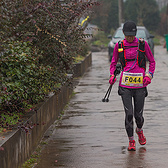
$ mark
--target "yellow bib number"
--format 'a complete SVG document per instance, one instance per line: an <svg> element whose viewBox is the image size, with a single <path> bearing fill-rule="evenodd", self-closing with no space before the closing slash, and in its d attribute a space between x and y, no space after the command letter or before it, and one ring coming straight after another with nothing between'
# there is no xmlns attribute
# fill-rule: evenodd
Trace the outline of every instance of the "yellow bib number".
<svg viewBox="0 0 168 168"><path fill-rule="evenodd" d="M139 87L143 86L143 73L135 73L123 72L122 80L121 84L127 86Z"/></svg>

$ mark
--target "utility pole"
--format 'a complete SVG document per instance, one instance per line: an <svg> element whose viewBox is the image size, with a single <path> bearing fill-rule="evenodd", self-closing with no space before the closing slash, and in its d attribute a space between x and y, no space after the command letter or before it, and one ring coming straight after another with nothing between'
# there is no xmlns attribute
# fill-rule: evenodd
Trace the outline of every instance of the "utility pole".
<svg viewBox="0 0 168 168"><path fill-rule="evenodd" d="M118 0L118 4L119 18L119 25L120 27L123 22L123 0Z"/></svg>

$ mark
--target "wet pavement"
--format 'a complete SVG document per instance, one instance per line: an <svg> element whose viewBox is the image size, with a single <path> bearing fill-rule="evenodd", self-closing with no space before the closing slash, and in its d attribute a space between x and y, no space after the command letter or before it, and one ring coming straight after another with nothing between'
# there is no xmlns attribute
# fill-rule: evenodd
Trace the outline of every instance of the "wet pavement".
<svg viewBox="0 0 168 168"><path fill-rule="evenodd" d="M65 111L63 118L60 122L52 125L53 132L49 139L48 145L43 149L40 163L35 167L40 168L166 168L168 164L168 54L162 46L156 46L155 49L156 69L153 81L148 87L148 96L145 103L144 112L145 121L144 126L144 133L147 139L147 144L141 147L138 143L138 138L135 134L136 145L137 151L127 151L128 140L125 129L124 122L124 111L120 96L118 96L118 80L114 85L108 103L101 101L105 94L109 86L108 82L109 74L109 67L110 63L108 61L107 52L98 52L92 54L92 66L84 75L80 80L74 91L76 92Z"/></svg>

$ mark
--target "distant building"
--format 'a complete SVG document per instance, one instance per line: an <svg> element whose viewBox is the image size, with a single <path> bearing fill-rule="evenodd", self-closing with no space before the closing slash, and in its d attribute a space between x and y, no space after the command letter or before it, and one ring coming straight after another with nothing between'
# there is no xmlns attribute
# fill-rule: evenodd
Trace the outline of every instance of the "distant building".
<svg viewBox="0 0 168 168"><path fill-rule="evenodd" d="M156 1L158 4L160 10L167 5L168 5L168 0L156 0Z"/></svg>

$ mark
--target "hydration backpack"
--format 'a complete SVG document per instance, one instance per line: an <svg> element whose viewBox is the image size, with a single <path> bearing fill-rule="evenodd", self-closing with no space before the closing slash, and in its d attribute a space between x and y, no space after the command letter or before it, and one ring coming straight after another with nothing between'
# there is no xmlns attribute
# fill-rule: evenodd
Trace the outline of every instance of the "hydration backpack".
<svg viewBox="0 0 168 168"><path fill-rule="evenodd" d="M141 39L139 39L138 42L138 46L124 46L124 40L118 42L118 47L119 45L118 51L119 57L122 67L123 70L124 68L127 64L128 61L133 61L137 60L136 61L139 66L140 67L144 69L145 71L146 69L146 63L145 48L145 41ZM135 59L127 59L125 53L125 48L126 48L130 47L128 48L138 47L138 51L137 56Z"/></svg>

